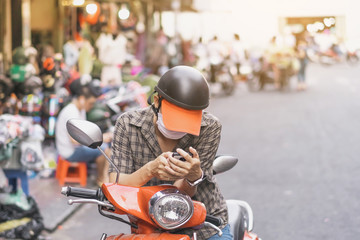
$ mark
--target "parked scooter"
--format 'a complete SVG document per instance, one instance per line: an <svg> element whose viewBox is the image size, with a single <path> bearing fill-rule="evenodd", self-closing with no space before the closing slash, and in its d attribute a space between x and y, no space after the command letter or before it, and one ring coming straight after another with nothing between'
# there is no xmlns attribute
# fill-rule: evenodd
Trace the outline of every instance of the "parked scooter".
<svg viewBox="0 0 360 240"><path fill-rule="evenodd" d="M241 80L244 80L247 84L249 92L250 91L258 91L260 88L260 79L263 69L263 65L262 58L261 56L259 57L255 57L253 58L245 64L240 67L240 74Z"/></svg>
<svg viewBox="0 0 360 240"><path fill-rule="evenodd" d="M351 65L357 64L359 62L360 58L360 50L358 49L347 49L344 47L340 46L334 43L331 47L325 50L320 51L319 49L315 47L309 48L307 50L307 56L310 61L315 63L319 63L325 66L331 66L335 64L340 63L346 62Z"/></svg>
<svg viewBox="0 0 360 240"><path fill-rule="evenodd" d="M219 235L222 236L222 231L217 227L221 225L221 219L206 214L206 208L201 202L195 201L172 185L165 185L141 187L133 187L122 185L115 183L105 183L97 190L72 187L63 187L61 192L66 196L80 197L80 199L67 201L70 205L74 203L92 203L98 205L99 213L104 216L131 225L131 234L121 234L108 237L104 232L100 239L106 239L110 240L121 239L166 239L197 240L196 233L191 238L187 235L176 234L176 230L187 228L199 228L203 226L208 226L217 230ZM250 206L245 202L234 200L227 200L229 211L229 221L235 239L250 240L259 240L256 234L251 232L253 224L253 216ZM102 133L99 127L95 124L84 120L72 119L67 122L67 128L70 135L77 141L86 146L99 149L113 166L117 172L116 183L119 176L119 171L116 166L106 155L100 147L102 143ZM214 174L219 174L232 168L237 162L236 158L225 156L220 156L214 162L213 168ZM129 220L127 221L116 215L127 215Z"/></svg>
<svg viewBox="0 0 360 240"><path fill-rule="evenodd" d="M111 131L118 117L124 112L139 108L146 107L147 105L146 98L147 100L147 93L151 88L148 86L142 86L135 81L130 81L119 86L115 86L110 88L106 91L95 105L87 114L87 118L88 120L97 124L103 132Z"/></svg>
<svg viewBox="0 0 360 240"><path fill-rule="evenodd" d="M333 65L337 63L344 62L346 59L346 55L345 50L340 47L339 45L335 44L333 44L330 48L324 51L322 51L318 53L320 63L325 66L329 66Z"/></svg>
<svg viewBox="0 0 360 240"><path fill-rule="evenodd" d="M355 49L353 50L348 50L346 55L346 59L349 64L357 64L359 62L360 58L360 49Z"/></svg>
<svg viewBox="0 0 360 240"><path fill-rule="evenodd" d="M210 89L212 95L219 95L224 94L228 96L232 94L236 88L236 84L234 76L236 73L236 66L232 62L228 56L225 60L215 59L210 59L210 67L204 73L205 77L208 81Z"/></svg>

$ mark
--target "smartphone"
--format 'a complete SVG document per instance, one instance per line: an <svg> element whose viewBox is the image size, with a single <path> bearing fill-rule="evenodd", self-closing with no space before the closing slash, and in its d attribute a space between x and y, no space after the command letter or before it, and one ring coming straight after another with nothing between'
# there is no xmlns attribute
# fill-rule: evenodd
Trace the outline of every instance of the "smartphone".
<svg viewBox="0 0 360 240"><path fill-rule="evenodd" d="M172 155L172 157L176 158L177 159L182 161L186 161L186 159L178 153L176 152L175 151ZM193 154L191 153L188 153L192 158Z"/></svg>

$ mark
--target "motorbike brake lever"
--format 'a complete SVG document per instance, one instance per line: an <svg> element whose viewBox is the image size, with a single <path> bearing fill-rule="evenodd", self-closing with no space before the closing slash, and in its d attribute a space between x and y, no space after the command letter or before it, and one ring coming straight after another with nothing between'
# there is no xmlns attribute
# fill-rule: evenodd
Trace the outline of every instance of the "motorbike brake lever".
<svg viewBox="0 0 360 240"><path fill-rule="evenodd" d="M213 224L209 222L206 222L205 220L204 225L212 228L218 231L218 235L221 236L222 236L223 233L222 230Z"/></svg>
<svg viewBox="0 0 360 240"><path fill-rule="evenodd" d="M74 203L90 203L99 205L110 209L115 210L114 206L113 205L109 203L105 203L94 199L79 199L73 200L75 199L69 199L68 202L69 205L72 205Z"/></svg>

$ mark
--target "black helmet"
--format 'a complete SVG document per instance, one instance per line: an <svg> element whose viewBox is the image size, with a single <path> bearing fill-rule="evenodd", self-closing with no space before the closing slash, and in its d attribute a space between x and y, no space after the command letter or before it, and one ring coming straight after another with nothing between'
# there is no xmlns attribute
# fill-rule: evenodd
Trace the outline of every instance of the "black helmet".
<svg viewBox="0 0 360 240"><path fill-rule="evenodd" d="M155 91L162 97L168 101L182 108L193 110L201 110L206 108L209 104L209 87L207 82L203 75L197 70L191 67L185 66L176 66L167 71L160 79L158 83L155 87Z"/></svg>
<svg viewBox="0 0 360 240"><path fill-rule="evenodd" d="M13 50L13 57L12 55L13 60L13 64L20 65L24 65L28 63L28 58L26 54L25 53L25 48L23 47L18 47Z"/></svg>
<svg viewBox="0 0 360 240"><path fill-rule="evenodd" d="M25 80L24 85L25 94L32 94L39 95L39 94L42 90L43 86L43 82L39 77L34 75L30 77Z"/></svg>
<svg viewBox="0 0 360 240"><path fill-rule="evenodd" d="M96 98L102 95L102 90L101 83L99 79L92 79L94 80L90 80L92 81L88 83L89 88L93 96L97 97Z"/></svg>

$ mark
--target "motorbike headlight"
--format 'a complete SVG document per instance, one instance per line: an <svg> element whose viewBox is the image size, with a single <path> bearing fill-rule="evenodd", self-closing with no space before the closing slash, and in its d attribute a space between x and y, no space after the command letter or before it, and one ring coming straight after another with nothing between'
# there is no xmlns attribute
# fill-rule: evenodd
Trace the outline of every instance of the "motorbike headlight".
<svg viewBox="0 0 360 240"><path fill-rule="evenodd" d="M182 193L177 189L167 189L158 192L152 196L149 202L149 210L150 216L152 220L164 229L169 230L180 227L188 221L192 217L194 209L193 203L191 199L188 195Z"/></svg>

